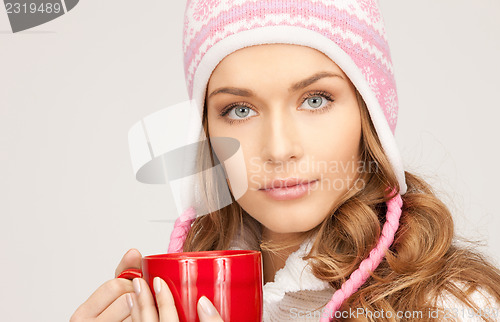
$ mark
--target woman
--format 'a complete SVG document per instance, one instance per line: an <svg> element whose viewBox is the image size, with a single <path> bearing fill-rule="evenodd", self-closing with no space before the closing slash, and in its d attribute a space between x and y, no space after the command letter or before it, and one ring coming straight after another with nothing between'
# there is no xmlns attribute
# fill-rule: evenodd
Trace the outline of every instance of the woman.
<svg viewBox="0 0 500 322"><path fill-rule="evenodd" d="M192 0L187 4L184 34L185 69L189 94L198 104L203 116L203 129L215 153L199 150L200 168L219 159L224 147L215 143L217 137L230 137L239 141L245 162L225 167L229 189L233 192L243 185L247 189L228 206L196 218L196 208L188 208L176 223L168 251L189 251L237 248L262 250L264 262L264 321L339 319L360 321L441 320L498 320L500 298L500 271L476 251L455 245L452 215L422 179L404 170L394 138L398 106L390 55L380 11L375 1L310 1ZM104 285L89 298L90 303L101 303L98 311L86 302L75 312L74 319L85 316L118 317L135 321L175 320L176 312L165 282L157 278L159 313L144 280L128 281L117 278L115 291L106 293ZM200 320L221 320L212 305L202 298L199 307ZM126 254L117 271L139 265L140 253L133 251ZM218 191L206 188L206 200L216 200ZM217 187L209 176L200 180L208 187ZM127 298L131 309L124 308Z"/></svg>

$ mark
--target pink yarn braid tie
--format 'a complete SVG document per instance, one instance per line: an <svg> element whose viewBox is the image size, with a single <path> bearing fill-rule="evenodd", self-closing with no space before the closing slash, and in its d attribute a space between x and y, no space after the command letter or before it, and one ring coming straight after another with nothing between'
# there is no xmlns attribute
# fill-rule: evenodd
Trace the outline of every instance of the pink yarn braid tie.
<svg viewBox="0 0 500 322"><path fill-rule="evenodd" d="M387 208L386 221L383 227L380 239L375 247L371 251L368 258L364 259L357 270L353 272L347 281L342 284L341 288L334 293L331 300L325 307L320 322L327 322L334 319L335 314L345 300L360 288L365 282L373 271L377 268L394 239L395 234L399 226L399 220L401 215L403 202L400 193L387 202Z"/></svg>
<svg viewBox="0 0 500 322"><path fill-rule="evenodd" d="M183 246L188 233L191 227L192 222L196 219L196 213L194 207L190 207L185 210L175 222L174 224L174 228L172 232L170 237L170 241L168 249L168 253L178 253L183 251Z"/></svg>

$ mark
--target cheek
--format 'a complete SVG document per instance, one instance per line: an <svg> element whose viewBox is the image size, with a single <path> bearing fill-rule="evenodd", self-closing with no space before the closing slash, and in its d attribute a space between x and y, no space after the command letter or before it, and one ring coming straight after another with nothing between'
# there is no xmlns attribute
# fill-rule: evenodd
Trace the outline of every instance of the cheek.
<svg viewBox="0 0 500 322"><path fill-rule="evenodd" d="M323 140L318 140L309 146L309 153L313 158L313 165L316 170L317 175L321 176L321 187L317 193L324 194L325 198L331 198L332 200L339 197L344 193L351 188L359 174L358 169L360 157L361 121L359 115L352 113L351 117L344 118L345 122L337 122L337 120L331 120L332 126L322 130L321 136Z"/></svg>
<svg viewBox="0 0 500 322"><path fill-rule="evenodd" d="M240 141L235 138L227 137L211 137L211 143L213 150L225 171L226 178L228 181L229 187L235 199L241 198L246 192L248 188L247 163L243 151L243 146Z"/></svg>
<svg viewBox="0 0 500 322"><path fill-rule="evenodd" d="M315 135L308 138L309 143L306 148L310 155L313 155L316 159L323 160L343 162L350 160L352 161L352 157L357 158L359 151L361 136L361 122L359 114L351 113L337 118L331 118L321 126L318 126L319 129L315 131Z"/></svg>
<svg viewBox="0 0 500 322"><path fill-rule="evenodd" d="M240 199L248 190L248 182L246 168L246 163L241 149L238 150L231 158L227 159L224 163L226 170L226 174L229 181L228 183L230 188L233 195L236 200Z"/></svg>
<svg viewBox="0 0 500 322"><path fill-rule="evenodd" d="M324 145L320 149L316 150L319 155L323 155L322 159L325 160L335 161L341 163L347 162L351 162L358 159L359 153L360 151L359 146L360 148L361 133L356 131L350 131L348 132L342 132L337 135L333 135L324 141Z"/></svg>

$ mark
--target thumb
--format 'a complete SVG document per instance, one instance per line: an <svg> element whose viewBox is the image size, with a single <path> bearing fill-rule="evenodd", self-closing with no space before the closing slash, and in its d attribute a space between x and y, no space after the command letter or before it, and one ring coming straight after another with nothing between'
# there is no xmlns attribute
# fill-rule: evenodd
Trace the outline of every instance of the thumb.
<svg viewBox="0 0 500 322"><path fill-rule="evenodd" d="M117 277L120 273L126 269L133 268L142 269L142 265L141 260L142 262L142 255L137 249L133 248L129 250L128 250L122 258L115 271L115 277Z"/></svg>
<svg viewBox="0 0 500 322"><path fill-rule="evenodd" d="M214 306L208 298L204 296L202 296L199 300L198 302L197 309L200 322L224 322Z"/></svg>

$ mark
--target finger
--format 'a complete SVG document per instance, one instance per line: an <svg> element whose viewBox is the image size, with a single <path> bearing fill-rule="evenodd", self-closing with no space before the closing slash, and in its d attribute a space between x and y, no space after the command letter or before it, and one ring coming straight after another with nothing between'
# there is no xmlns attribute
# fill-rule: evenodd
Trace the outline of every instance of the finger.
<svg viewBox="0 0 500 322"><path fill-rule="evenodd" d="M122 321L123 322L133 322L132 317L133 316L128 316L127 318Z"/></svg>
<svg viewBox="0 0 500 322"><path fill-rule="evenodd" d="M101 313L96 319L96 321L121 321L125 319L130 315L131 311L131 307L128 301L128 297L130 293L125 293L118 298Z"/></svg>
<svg viewBox="0 0 500 322"><path fill-rule="evenodd" d="M209 299L204 296L202 296L199 300L198 302L197 309L200 322L215 322L215 321L219 322L223 321L216 309L213 305Z"/></svg>
<svg viewBox="0 0 500 322"><path fill-rule="evenodd" d="M134 322L140 321L149 322L157 322L159 318L157 310L155 304L153 296L146 281L142 278L133 278L133 285L135 293L133 297L133 305L131 315Z"/></svg>
<svg viewBox="0 0 500 322"><path fill-rule="evenodd" d="M159 277L154 277L153 284L156 298L158 305L159 317L161 322L175 322L179 321L178 315L173 296L168 286L164 280Z"/></svg>
<svg viewBox="0 0 500 322"><path fill-rule="evenodd" d="M89 317L96 318L109 306L117 299L125 293L134 292L131 280L114 278L114 279L108 281L103 284L95 291L90 296L77 310L78 311L85 312L84 316Z"/></svg>
<svg viewBox="0 0 500 322"><path fill-rule="evenodd" d="M142 268L142 263L141 265L142 256L140 252L136 249L132 248L125 253L117 267L115 271L115 277L117 277L120 273L126 269L131 268L143 269Z"/></svg>
<svg viewBox="0 0 500 322"><path fill-rule="evenodd" d="M135 293L131 293L132 305L131 314L131 318L133 322L138 322L142 321L141 318L140 313L141 315L140 309L136 306L138 306L137 301L138 301L138 297Z"/></svg>

